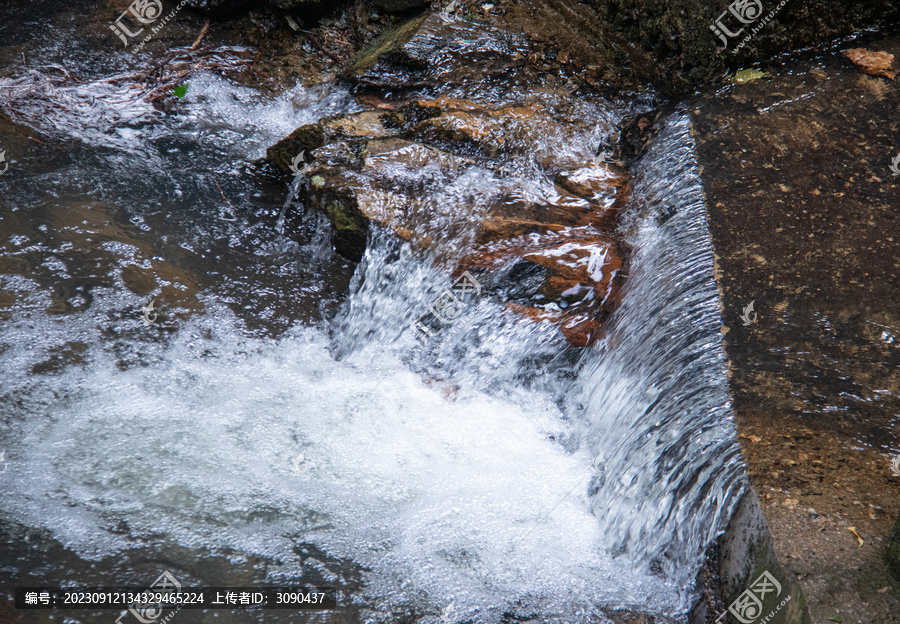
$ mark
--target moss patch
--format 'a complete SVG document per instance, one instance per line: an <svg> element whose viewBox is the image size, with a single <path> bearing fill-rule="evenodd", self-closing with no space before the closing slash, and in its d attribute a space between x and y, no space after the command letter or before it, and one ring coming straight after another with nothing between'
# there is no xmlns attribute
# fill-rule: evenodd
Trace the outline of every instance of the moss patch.
<svg viewBox="0 0 900 624"><path fill-rule="evenodd" d="M339 201L335 200L328 203L326 210L326 214L336 229L342 230L365 231L367 224L365 220L354 210L347 207Z"/></svg>

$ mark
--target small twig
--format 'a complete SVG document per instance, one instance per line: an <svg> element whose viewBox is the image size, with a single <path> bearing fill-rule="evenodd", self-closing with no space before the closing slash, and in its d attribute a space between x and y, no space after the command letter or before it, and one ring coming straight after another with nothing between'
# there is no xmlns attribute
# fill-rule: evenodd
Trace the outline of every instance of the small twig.
<svg viewBox="0 0 900 624"><path fill-rule="evenodd" d="M232 203L228 199L219 185L214 175L211 171L211 176L215 184L219 190L223 198L228 204L231 208L236 217L236 209Z"/></svg>
<svg viewBox="0 0 900 624"><path fill-rule="evenodd" d="M157 71L161 69L173 59L177 57L180 52L176 51L167 56L163 61L154 66L142 75L141 82L147 79L151 76Z"/></svg>
<svg viewBox="0 0 900 624"><path fill-rule="evenodd" d="M302 33L305 34L310 43L317 49L326 55L338 64L342 64L342 60L334 54L327 50L317 39L310 31L306 30L301 30Z"/></svg>
<svg viewBox="0 0 900 624"><path fill-rule="evenodd" d="M206 34L209 28L211 20L207 19L198 37L194 42L191 47L191 49L196 49Z"/></svg>

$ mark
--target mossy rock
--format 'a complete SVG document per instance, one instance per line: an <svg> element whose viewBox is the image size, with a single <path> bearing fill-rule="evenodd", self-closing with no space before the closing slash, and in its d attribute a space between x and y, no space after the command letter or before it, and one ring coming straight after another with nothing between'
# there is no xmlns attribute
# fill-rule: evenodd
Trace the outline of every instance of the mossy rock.
<svg viewBox="0 0 900 624"><path fill-rule="evenodd" d="M335 183L326 179L325 184L311 192L310 203L317 206L327 217L332 225L332 241L335 251L351 261L357 262L361 260L365 251L368 234L369 221L360 211L352 193L346 191L341 183Z"/></svg>
<svg viewBox="0 0 900 624"><path fill-rule="evenodd" d="M350 207L339 201L335 200L328 203L326 210L326 214L336 229L344 231L351 230L349 231L364 232L368 222L360 215L357 209Z"/></svg>

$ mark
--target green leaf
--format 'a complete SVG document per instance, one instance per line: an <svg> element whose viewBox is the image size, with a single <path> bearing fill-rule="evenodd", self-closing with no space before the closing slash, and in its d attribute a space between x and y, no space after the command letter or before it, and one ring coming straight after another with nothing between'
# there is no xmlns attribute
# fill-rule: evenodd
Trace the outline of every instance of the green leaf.
<svg viewBox="0 0 900 624"><path fill-rule="evenodd" d="M834 622L841 623L842 623L843 619L839 616L832 616L834 617L830 617L829 620Z"/></svg>
<svg viewBox="0 0 900 624"><path fill-rule="evenodd" d="M189 84L185 83L177 86L173 89L173 94L181 99L185 96L188 89L188 85Z"/></svg>

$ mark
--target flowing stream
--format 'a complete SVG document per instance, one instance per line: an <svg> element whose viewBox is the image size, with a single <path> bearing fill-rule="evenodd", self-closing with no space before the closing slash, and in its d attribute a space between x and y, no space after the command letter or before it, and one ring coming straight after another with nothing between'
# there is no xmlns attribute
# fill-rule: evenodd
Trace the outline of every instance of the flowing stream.
<svg viewBox="0 0 900 624"><path fill-rule="evenodd" d="M67 90L53 85L48 68L29 76L44 91L21 95L16 121L56 141L36 147L10 131L12 167L0 180L0 445L9 469L0 478L4 584L146 585L164 568L193 585L313 583L338 587L343 621L499 622L512 619L566 622L603 621L616 608L649 613L667 621L683 621L695 594L692 585L708 543L724 526L745 482L729 406L712 251L687 121L677 114L667 120L651 151L635 166L635 189L622 226L634 253L623 300L601 342L574 355L553 327L517 317L483 291L434 342L422 346L409 325L450 282L449 275L385 232L373 230L364 259L357 267L330 253L322 222L310 214L291 238L277 233L285 184L257 174L247 165L296 126L357 107L341 88L294 89L272 99L208 74L195 77L179 110L162 115L149 109L113 116L95 104L111 100L102 83ZM291 622L295 614L268 611L264 617L246 613L222 621ZM592 101L607 122L620 118L626 105ZM486 180L473 174L457 192L474 196ZM71 622L113 621L109 611L81 614ZM609 123L585 144L609 139ZM178 619L201 622L199 613L184 611ZM155 317L140 312L153 299Z"/></svg>

